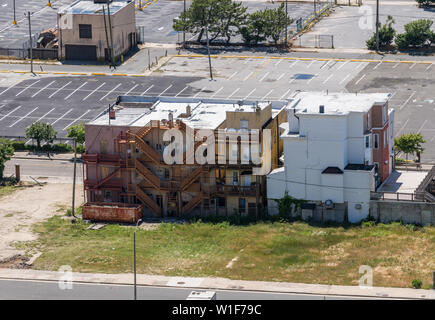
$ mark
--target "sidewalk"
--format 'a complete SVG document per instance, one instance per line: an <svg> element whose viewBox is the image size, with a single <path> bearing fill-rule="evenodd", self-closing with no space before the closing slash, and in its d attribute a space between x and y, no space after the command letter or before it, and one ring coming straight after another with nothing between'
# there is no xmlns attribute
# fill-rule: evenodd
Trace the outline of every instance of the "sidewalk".
<svg viewBox="0 0 435 320"><path fill-rule="evenodd" d="M382 287L364 288L360 288L356 286L347 286L327 285L256 281L234 280L223 278L203 278L181 277L172 277L162 276L137 274L137 284L141 286L157 286L164 287L193 288L207 290L241 290L265 292L293 293L298 294L332 295L343 296L354 296L380 298L411 299L435 299L435 290L429 290L405 288L388 288ZM0 269L0 279L32 280L53 281L58 281L64 279L65 274L56 272L24 269ZM73 281L83 283L113 284L122 285L133 285L133 274L102 274L80 273L73 273Z"/></svg>
<svg viewBox="0 0 435 320"><path fill-rule="evenodd" d="M73 161L74 157L74 153L50 153L50 156L48 156L47 152L41 152L21 151L15 151L14 156L13 154L12 159L23 159L42 160L46 160L69 161ZM77 153L77 162L81 161L81 155Z"/></svg>

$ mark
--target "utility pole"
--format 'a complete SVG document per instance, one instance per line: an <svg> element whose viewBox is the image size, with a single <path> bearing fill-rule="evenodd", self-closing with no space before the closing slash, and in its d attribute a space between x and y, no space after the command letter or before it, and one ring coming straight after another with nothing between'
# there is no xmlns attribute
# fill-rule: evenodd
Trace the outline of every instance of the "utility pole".
<svg viewBox="0 0 435 320"><path fill-rule="evenodd" d="M285 47L288 47L288 27L287 23L288 17L288 0L285 1L286 18L286 22L285 37Z"/></svg>
<svg viewBox="0 0 435 320"><path fill-rule="evenodd" d="M379 0L377 0L376 3L376 50L378 53L379 49Z"/></svg>
<svg viewBox="0 0 435 320"><path fill-rule="evenodd" d="M74 218L78 218L75 215L75 197L76 179L76 163L77 153L76 149L77 145L76 138L72 138L74 139L73 145L74 143L74 162L73 179L73 183L72 202L72 215Z"/></svg>
<svg viewBox="0 0 435 320"><path fill-rule="evenodd" d="M32 40L31 25L31 17L30 10L27 15L28 19L29 31L29 36L30 52L31 68L31 72L33 75L33 49L32 51L33 44Z"/></svg>
<svg viewBox="0 0 435 320"><path fill-rule="evenodd" d="M109 2L107 2L107 9L108 13L109 27L110 34L111 46L111 52L112 64L115 69L113 46L113 42L112 27L110 15L110 9Z"/></svg>
<svg viewBox="0 0 435 320"><path fill-rule="evenodd" d="M186 42L185 33L186 33L185 28L185 23L186 7L186 0L184 0L184 8L183 13L184 11L183 18L183 48L185 48L185 40Z"/></svg>
<svg viewBox="0 0 435 320"><path fill-rule="evenodd" d="M13 20L12 24L15 25L17 25L16 16L16 11L15 0L13 0Z"/></svg>
<svg viewBox="0 0 435 320"><path fill-rule="evenodd" d="M208 25L206 25L206 26L206 31L207 45L208 57L209 61L210 77L211 82L213 79L212 69L211 60L209 45L208 27Z"/></svg>
<svg viewBox="0 0 435 320"><path fill-rule="evenodd" d="M137 290L136 273L136 231L139 224L142 220L143 219L139 219L136 224L136 226L134 232L134 300L137 300Z"/></svg>
<svg viewBox="0 0 435 320"><path fill-rule="evenodd" d="M103 8L103 14L104 24L106 40L107 44L107 48L110 62L110 66L114 65L113 64L111 50L108 36L106 20L105 15L105 9L103 5L102 10Z"/></svg>

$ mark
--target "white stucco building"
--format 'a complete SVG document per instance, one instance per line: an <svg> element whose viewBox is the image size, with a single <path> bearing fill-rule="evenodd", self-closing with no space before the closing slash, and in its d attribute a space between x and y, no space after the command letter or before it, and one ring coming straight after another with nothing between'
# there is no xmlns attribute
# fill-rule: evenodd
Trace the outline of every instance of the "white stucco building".
<svg viewBox="0 0 435 320"><path fill-rule="evenodd" d="M388 102L390 95L385 93L364 94L344 93L323 93L301 92L292 98L287 107L288 122L281 125L282 133L280 137L283 141L284 149L284 167L273 170L267 177L267 189L268 207L271 214L277 213L278 209L275 199L281 199L286 193L295 198L307 200L316 204L316 210L320 210L322 218L326 213L331 216L336 208L343 208L343 212L350 222L358 222L367 217L369 213L370 191L375 191L375 178L381 170L374 157L375 149L374 136L374 130L379 130L372 120L378 117L376 110L388 111ZM390 135L387 135L382 148L387 148L387 154L392 144ZM390 122L394 119L392 111L386 113L392 115L384 120L386 128L394 125ZM390 163L383 163L391 172ZM376 151L381 148L376 141Z"/></svg>

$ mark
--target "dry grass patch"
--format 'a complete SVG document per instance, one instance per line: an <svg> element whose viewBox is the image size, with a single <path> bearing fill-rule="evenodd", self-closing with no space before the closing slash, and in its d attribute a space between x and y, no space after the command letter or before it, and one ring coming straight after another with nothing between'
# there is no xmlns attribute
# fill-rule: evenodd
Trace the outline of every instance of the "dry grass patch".
<svg viewBox="0 0 435 320"><path fill-rule="evenodd" d="M359 270L360 265L369 265L374 269L374 286L410 287L412 279L422 279L424 287L432 282L432 272L435 268L435 227L422 228L395 223L387 225L383 224L365 223L359 226L337 227L314 226L303 222L285 223L261 223L245 226L236 226L225 223L214 224L197 222L189 224L172 224L164 223L137 231L137 268L139 273L168 275L172 276L223 277L235 279L350 285L357 285L360 277ZM102 230L87 230L88 225L81 222L73 224L58 217L53 217L44 223L37 225L34 230L39 234L38 240L19 244L21 248L43 252L33 266L38 269L56 270L62 265L71 265L74 271L89 272L120 273L133 272L133 228L109 224ZM227 268L228 263L236 257L231 267Z"/></svg>

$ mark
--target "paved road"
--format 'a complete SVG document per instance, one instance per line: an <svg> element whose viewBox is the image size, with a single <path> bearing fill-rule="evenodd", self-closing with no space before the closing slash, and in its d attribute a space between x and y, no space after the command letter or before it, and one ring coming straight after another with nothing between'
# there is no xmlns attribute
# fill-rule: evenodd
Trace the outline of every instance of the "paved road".
<svg viewBox="0 0 435 320"><path fill-rule="evenodd" d="M133 300L133 287L124 285L109 285L74 283L72 290L60 290L57 282L52 282L21 280L0 280L0 299L47 300L126 300ZM217 290L217 300L344 300L366 299L368 298L329 296L313 295L270 293L229 290ZM138 300L185 300L193 289L186 289L188 288L148 287L137 286Z"/></svg>
<svg viewBox="0 0 435 320"><path fill-rule="evenodd" d="M15 174L15 166L16 164L20 165L20 171L22 180L31 181L31 176L40 182L49 182L47 181L70 183L73 179L73 161L55 160L46 160L22 159L12 158L10 161L6 162L4 174L7 177ZM82 183L82 176L83 168L81 163L78 163L76 175L77 179L77 183Z"/></svg>

